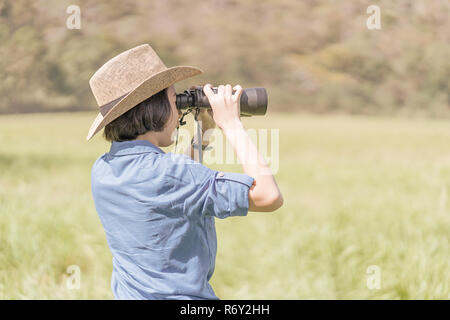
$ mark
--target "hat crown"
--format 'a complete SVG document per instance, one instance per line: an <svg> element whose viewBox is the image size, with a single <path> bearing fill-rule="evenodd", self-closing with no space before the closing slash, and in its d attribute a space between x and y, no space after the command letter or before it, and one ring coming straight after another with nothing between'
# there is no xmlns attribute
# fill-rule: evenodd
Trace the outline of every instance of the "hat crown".
<svg viewBox="0 0 450 320"><path fill-rule="evenodd" d="M157 73L168 69L150 45L144 44L126 51L116 56L108 61L96 71L89 81L90 86L98 105L102 106L132 91L148 78Z"/></svg>

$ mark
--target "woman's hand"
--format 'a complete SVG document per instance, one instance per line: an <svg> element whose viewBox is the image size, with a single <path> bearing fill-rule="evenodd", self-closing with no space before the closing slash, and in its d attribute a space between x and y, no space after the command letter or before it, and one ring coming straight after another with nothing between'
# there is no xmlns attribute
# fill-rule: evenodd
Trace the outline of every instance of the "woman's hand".
<svg viewBox="0 0 450 320"><path fill-rule="evenodd" d="M208 98L210 104L213 111L213 118L215 122L220 129L225 129L240 123L240 110L239 106L240 100L243 90L241 86L237 85L232 88L230 84L224 85L219 86L216 95L212 90L210 84L206 84L203 88L204 93ZM236 91L232 95L232 89Z"/></svg>
<svg viewBox="0 0 450 320"><path fill-rule="evenodd" d="M203 107L200 111L199 116L198 116L202 123L202 129L203 133L210 129L212 129L216 127L216 124L213 118L213 113L211 109L203 109Z"/></svg>
<svg viewBox="0 0 450 320"><path fill-rule="evenodd" d="M216 124L213 118L213 114L212 109L207 109L201 108L200 111L198 118L202 123L202 133L206 132L209 129L215 128L216 126ZM189 89L193 89L196 87L194 86L193 86Z"/></svg>

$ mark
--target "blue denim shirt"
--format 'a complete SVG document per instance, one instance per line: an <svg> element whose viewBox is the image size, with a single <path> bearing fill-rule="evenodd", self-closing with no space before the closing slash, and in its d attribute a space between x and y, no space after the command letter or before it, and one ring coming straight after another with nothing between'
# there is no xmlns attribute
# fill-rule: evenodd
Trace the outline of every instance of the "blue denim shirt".
<svg viewBox="0 0 450 320"><path fill-rule="evenodd" d="M93 164L91 176L91 186L95 206L106 234L107 241L113 257L113 269L111 281L112 290L116 299L219 299L209 283L214 271L217 246L214 216L221 219L233 216L245 216L248 212L248 191L254 182L253 178L245 174L215 171L184 155L164 151L146 140L135 140L122 142L113 141L109 153L102 154Z"/></svg>

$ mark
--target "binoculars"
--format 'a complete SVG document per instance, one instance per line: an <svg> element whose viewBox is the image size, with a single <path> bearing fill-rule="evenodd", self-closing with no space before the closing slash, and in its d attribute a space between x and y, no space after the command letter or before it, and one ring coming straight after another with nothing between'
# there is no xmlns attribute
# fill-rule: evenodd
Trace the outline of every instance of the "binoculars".
<svg viewBox="0 0 450 320"><path fill-rule="evenodd" d="M250 116L265 115L267 110L268 98L267 93L265 88L248 88L243 90L240 100L240 116ZM176 106L178 110L197 108L211 108L209 101L206 95L204 94L202 86L195 86L190 89L176 95ZM212 91L217 94L218 88L213 86Z"/></svg>

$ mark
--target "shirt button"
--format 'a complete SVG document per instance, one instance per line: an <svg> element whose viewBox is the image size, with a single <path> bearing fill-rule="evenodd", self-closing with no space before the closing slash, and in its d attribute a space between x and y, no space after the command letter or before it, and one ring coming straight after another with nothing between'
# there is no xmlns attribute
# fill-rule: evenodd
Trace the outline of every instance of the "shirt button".
<svg viewBox="0 0 450 320"><path fill-rule="evenodd" d="M223 172L219 172L218 176L223 177L224 175L224 173Z"/></svg>

